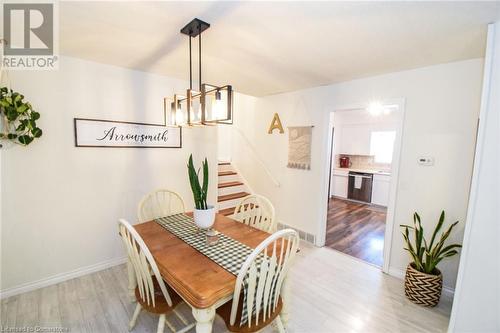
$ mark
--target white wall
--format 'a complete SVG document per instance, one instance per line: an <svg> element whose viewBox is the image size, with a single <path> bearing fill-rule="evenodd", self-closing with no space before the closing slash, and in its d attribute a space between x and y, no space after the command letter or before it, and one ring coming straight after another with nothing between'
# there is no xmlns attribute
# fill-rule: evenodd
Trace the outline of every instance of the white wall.
<svg viewBox="0 0 500 333"><path fill-rule="evenodd" d="M500 202L499 190L500 186L500 145L500 22L489 27L488 38L487 59L486 64L491 63L491 67L486 65L483 95L478 140L468 217L468 223L466 228L455 297L450 324L450 332L500 332L500 214L499 210Z"/></svg>
<svg viewBox="0 0 500 333"><path fill-rule="evenodd" d="M59 71L37 71L11 72L12 87L23 93L41 115L39 123L44 132L43 136L27 147L2 148L2 223L1 245L2 251L1 290L7 289L84 267L123 257L124 253L117 234L117 218L122 217L135 222L137 203L144 194L156 188L168 188L179 192L191 208L193 202L189 188L186 165L189 154L194 153L195 162L207 156L212 170L209 200L215 203L216 191L217 132L215 127L183 129L183 149L93 148L74 148L73 117L82 117L153 123L163 123L163 97L186 89L186 82L62 56Z"/></svg>
<svg viewBox="0 0 500 333"><path fill-rule="evenodd" d="M248 134L253 137L255 122L254 117L258 116L257 106L258 98L252 96L240 94L234 94L234 109L233 120L234 124L230 126L224 125L218 125L218 132L219 143L218 148L218 155L220 160L233 161L235 166L242 165L252 165L257 168L256 172L261 172L266 173L259 161L262 161L257 147L254 142L248 141ZM258 174L248 173L244 176L252 176ZM237 157L237 161L233 160Z"/></svg>
<svg viewBox="0 0 500 333"><path fill-rule="evenodd" d="M409 222L414 211L418 211L428 232L434 225L442 209L446 210L449 222L456 220L462 221L449 241L461 241L468 200L477 121L480 102L482 59L474 59L356 80L338 84L271 96L254 101L255 107L247 110L235 119L235 124L258 149L258 153L276 179L281 183L281 187L276 187L244 146L244 142L237 136L233 137L232 159L255 191L269 197L276 207L278 220L310 233L319 234L322 216L326 209L327 195L326 185L328 181L327 158L329 115L331 111L376 100L406 98L406 104L394 229L390 261L391 271L402 272L409 261L409 257L403 250L403 244L398 225ZM305 125L314 125L312 141L312 162L310 171L287 169L287 134L267 134L267 129L275 111L279 114L284 126ZM458 264L458 256L443 262L440 266L444 273L444 284L450 287L454 287ZM419 155L435 156L435 164L432 168L418 166L416 160Z"/></svg>

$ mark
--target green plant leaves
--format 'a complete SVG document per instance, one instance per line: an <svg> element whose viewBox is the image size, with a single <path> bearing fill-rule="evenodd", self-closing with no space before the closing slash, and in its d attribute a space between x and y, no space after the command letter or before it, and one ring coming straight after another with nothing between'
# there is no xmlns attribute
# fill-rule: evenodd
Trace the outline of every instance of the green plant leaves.
<svg viewBox="0 0 500 333"><path fill-rule="evenodd" d="M42 133L43 133L41 129L39 128L33 128L31 131L32 135L36 138L37 138L41 137Z"/></svg>
<svg viewBox="0 0 500 333"><path fill-rule="evenodd" d="M405 250L409 252L415 264L415 268L420 271L429 274L433 273L437 265L442 259L456 255L459 252L455 249L462 247L460 244L453 244L446 246L444 246L446 240L450 235L452 230L459 222L457 221L451 224L445 232L441 236L435 245L434 243L437 235L444 223L445 219L445 213L443 209L432 235L431 240L428 244L425 238L420 216L415 212L413 216L413 227L408 225L400 225L400 227L404 228L403 237L406 244ZM414 243L413 245L410 239L410 229L414 232Z"/></svg>
<svg viewBox="0 0 500 333"><path fill-rule="evenodd" d="M206 200L207 198L208 191L209 173L208 162L206 157L203 163L202 162L203 170L203 184L202 191L203 197L202 199L206 208L208 208Z"/></svg>
<svg viewBox="0 0 500 333"><path fill-rule="evenodd" d="M200 185L199 175L199 171L197 172L194 166L193 158L191 153L188 162L188 174L195 204L196 209L207 209L208 207L206 200L208 192L208 182L209 178L208 163L207 159L202 163L203 171L203 186Z"/></svg>
<svg viewBox="0 0 500 333"><path fill-rule="evenodd" d="M18 138L18 139L21 144L26 145L27 145L33 141L33 138L31 136L27 135L23 135Z"/></svg>
<svg viewBox="0 0 500 333"><path fill-rule="evenodd" d="M441 228L444 222L445 218L445 212L444 209L441 213L438 223L433 233L429 246L431 249L434 243L435 238L437 234Z"/></svg>
<svg viewBox="0 0 500 333"><path fill-rule="evenodd" d="M13 103L16 103L21 101L23 97L22 95L16 92L15 92L13 93L12 94L12 99Z"/></svg>
<svg viewBox="0 0 500 333"><path fill-rule="evenodd" d="M5 109L6 116L8 120L8 121L13 122L17 119L19 115L15 108L11 106L7 106Z"/></svg>
<svg viewBox="0 0 500 333"><path fill-rule="evenodd" d="M29 109L28 105L24 104L22 105L18 107L17 107L16 111L19 113L24 113Z"/></svg>
<svg viewBox="0 0 500 333"><path fill-rule="evenodd" d="M202 209L201 204L201 188L200 188L198 176L194 167L193 159L191 154L188 161L188 174L195 204L196 209Z"/></svg>
<svg viewBox="0 0 500 333"><path fill-rule="evenodd" d="M41 129L37 127L36 120L40 119L40 113L34 111L30 103L24 101L24 96L21 94L5 87L0 87L0 117L4 117L6 121L6 133L0 133L0 139L7 139L22 145L27 145L32 142L35 138L40 138L43 133Z"/></svg>

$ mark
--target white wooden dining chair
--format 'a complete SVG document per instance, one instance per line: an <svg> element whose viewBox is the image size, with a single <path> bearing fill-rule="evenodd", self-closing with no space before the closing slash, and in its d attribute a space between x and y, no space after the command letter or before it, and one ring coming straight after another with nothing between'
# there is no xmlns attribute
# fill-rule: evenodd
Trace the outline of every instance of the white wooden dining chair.
<svg viewBox="0 0 500 333"><path fill-rule="evenodd" d="M276 231L276 226L275 209L271 202L263 196L254 194L243 198L235 209L234 213L232 217L234 219L248 225L267 232L272 232Z"/></svg>
<svg viewBox="0 0 500 333"><path fill-rule="evenodd" d="M280 333L286 332L280 314L283 304L282 295L284 290L283 285L297 251L299 240L297 232L291 229L286 229L274 233L262 242L248 257L239 271L235 285L232 302L228 302L216 310L225 322L229 332L255 332L274 322ZM243 290L247 274L247 291L246 304L248 321L245 325L240 325L243 312Z"/></svg>
<svg viewBox="0 0 500 333"><path fill-rule="evenodd" d="M183 301L180 296L172 289L166 285L162 278L154 258L141 237L134 228L125 219L119 219L119 233L125 245L127 251L128 259L133 267L137 283L135 294L137 302L137 306L129 323L129 331L135 327L137 319L142 309L152 313L160 315L157 331L159 333L163 333L165 324L175 333L175 327L166 319L166 315L172 312L187 326L177 332L179 333L184 332L194 327L195 323L188 325L187 320L178 312L173 308Z"/></svg>
<svg viewBox="0 0 500 333"><path fill-rule="evenodd" d="M140 202L138 208L138 221L143 222L150 221L157 218L185 212L185 205L181 196L176 192L166 189L157 189L144 196Z"/></svg>

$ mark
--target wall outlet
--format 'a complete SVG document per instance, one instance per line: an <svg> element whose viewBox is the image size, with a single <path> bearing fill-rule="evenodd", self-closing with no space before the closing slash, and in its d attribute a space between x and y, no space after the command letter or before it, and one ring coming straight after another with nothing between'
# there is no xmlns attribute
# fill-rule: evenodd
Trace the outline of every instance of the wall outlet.
<svg viewBox="0 0 500 333"><path fill-rule="evenodd" d="M417 162L418 160L418 164L424 166L433 166L434 164L434 159L433 157L425 156L419 156Z"/></svg>

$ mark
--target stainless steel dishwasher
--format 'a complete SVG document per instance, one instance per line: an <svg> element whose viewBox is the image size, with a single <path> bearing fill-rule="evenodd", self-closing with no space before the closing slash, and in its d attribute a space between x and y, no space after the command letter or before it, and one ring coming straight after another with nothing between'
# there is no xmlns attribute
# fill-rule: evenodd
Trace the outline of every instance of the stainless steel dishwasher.
<svg viewBox="0 0 500 333"><path fill-rule="evenodd" d="M357 172L349 171L348 188L348 199L370 203L371 202L372 190L373 174L361 172Z"/></svg>

